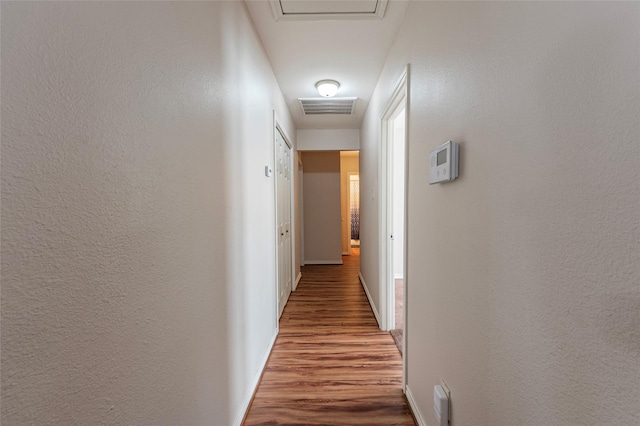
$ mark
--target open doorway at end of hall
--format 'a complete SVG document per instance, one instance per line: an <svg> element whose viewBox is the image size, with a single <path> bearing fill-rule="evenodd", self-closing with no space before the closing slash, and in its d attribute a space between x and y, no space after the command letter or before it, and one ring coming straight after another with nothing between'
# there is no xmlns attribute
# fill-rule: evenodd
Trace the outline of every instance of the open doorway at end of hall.
<svg viewBox="0 0 640 426"><path fill-rule="evenodd" d="M341 190L341 216L342 238L342 255L350 255L359 252L360 242L359 174L359 151L340 151L340 158Z"/></svg>

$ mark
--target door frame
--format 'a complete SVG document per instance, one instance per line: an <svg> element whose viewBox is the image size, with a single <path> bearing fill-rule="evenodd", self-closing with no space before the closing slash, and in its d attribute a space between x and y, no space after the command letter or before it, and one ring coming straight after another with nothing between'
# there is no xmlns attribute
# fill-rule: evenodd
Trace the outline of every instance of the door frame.
<svg viewBox="0 0 640 426"><path fill-rule="evenodd" d="M304 194L303 189L304 183L303 179L304 175L304 166L300 151L296 151L296 159L298 166L297 177L298 181L297 184L298 192L297 194L299 199L298 203L297 218L297 225L299 229L299 244L300 266L305 266L304 257L304 211L303 207L304 203ZM295 281L294 292L299 280L300 274Z"/></svg>
<svg viewBox="0 0 640 426"><path fill-rule="evenodd" d="M392 207L390 202L392 176L390 172L392 156L390 152L392 148L393 119L398 115L400 105L404 105L405 115L404 201L404 219L403 270L404 274L403 283L403 328L404 332L403 347L403 390L406 386L407 344L409 335L407 302L409 277L408 270L408 243L409 239L408 228L408 188L410 93L410 65L407 64L381 117L379 161L380 178L379 193L379 216L380 220L379 247L379 274L380 280L379 287L381 298L380 302L381 312L381 329L390 330L395 327L395 323L394 288L391 284L395 282L393 274L392 251L393 240L391 238L392 222Z"/></svg>
<svg viewBox="0 0 640 426"><path fill-rule="evenodd" d="M279 285L279 264L278 241L277 229L279 225L277 211L278 207L277 186L278 182L277 173L277 158L278 154L277 150L277 136L278 132L281 134L287 146L291 151L289 158L289 168L290 172L289 189L291 199L289 204L290 210L290 251L291 259L290 263L291 291L294 292L295 282L295 252L296 246L294 234L296 225L295 218L294 194L293 187L294 176L293 159L295 151L291 139L281 123L275 110L273 112L273 139L272 143L273 149L273 166L274 208L274 220L275 268L275 296L276 294L275 304L276 328L279 329L280 310Z"/></svg>
<svg viewBox="0 0 640 426"><path fill-rule="evenodd" d="M351 242L352 241L351 234L352 225L351 216L351 209L350 211L351 203L351 176L358 176L358 180L359 182L360 172L347 172L347 202L348 206L347 211L348 223L347 230L348 234L347 243L348 251L348 255L351 255L351 251L352 247Z"/></svg>

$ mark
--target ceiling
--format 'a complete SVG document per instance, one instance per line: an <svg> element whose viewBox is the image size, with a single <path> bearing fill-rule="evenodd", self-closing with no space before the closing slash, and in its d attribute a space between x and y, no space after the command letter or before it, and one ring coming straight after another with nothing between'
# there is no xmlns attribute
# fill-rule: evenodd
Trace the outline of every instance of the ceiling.
<svg viewBox="0 0 640 426"><path fill-rule="evenodd" d="M304 129L330 129L359 128L367 106L380 74L388 52L402 20L407 5L407 1L359 0L246 0L247 7L266 51L297 128ZM314 83L325 78L339 81L341 86L335 98L346 97L358 97L353 114L336 114L304 115L298 98L320 98Z"/></svg>

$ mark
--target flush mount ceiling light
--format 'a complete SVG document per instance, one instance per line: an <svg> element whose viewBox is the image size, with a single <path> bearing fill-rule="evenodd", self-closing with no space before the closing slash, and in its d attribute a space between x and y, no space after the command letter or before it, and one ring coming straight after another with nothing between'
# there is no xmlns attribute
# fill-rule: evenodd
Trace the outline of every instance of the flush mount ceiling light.
<svg viewBox="0 0 640 426"><path fill-rule="evenodd" d="M330 97L334 96L337 92L340 86L339 82L332 80L322 80L317 82L315 86L322 97Z"/></svg>

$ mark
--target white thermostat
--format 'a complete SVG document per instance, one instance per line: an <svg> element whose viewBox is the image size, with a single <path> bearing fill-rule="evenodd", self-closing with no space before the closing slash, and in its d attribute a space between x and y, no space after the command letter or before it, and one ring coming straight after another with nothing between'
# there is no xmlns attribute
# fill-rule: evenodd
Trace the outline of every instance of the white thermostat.
<svg viewBox="0 0 640 426"><path fill-rule="evenodd" d="M434 149L430 154L429 184L434 184L444 182L449 182L455 180L458 176L459 144L449 141Z"/></svg>

